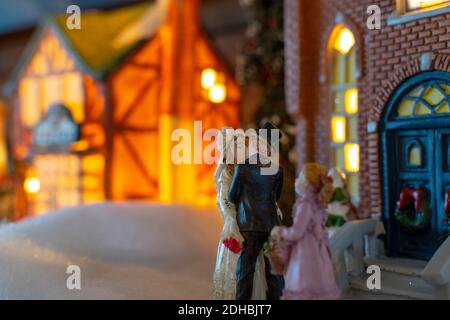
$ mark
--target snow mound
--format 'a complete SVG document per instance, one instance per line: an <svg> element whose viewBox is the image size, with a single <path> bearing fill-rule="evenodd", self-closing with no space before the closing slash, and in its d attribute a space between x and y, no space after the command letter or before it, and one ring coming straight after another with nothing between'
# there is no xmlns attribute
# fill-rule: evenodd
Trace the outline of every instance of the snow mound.
<svg viewBox="0 0 450 320"><path fill-rule="evenodd" d="M209 299L212 285L211 280L214 267L215 255L221 227L221 217L215 209L199 209L181 205L166 205L147 203L125 202L123 203L106 203L68 208L17 223L8 224L0 226L0 299L200 299ZM69 275L65 272L69 265L78 265L81 269L81 290L70 290L65 286Z"/></svg>

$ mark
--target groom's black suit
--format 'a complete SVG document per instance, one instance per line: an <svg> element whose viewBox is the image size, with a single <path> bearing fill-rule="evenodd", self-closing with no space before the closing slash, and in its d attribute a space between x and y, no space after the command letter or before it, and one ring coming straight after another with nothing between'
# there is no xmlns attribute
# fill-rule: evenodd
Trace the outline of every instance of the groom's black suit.
<svg viewBox="0 0 450 320"><path fill-rule="evenodd" d="M236 299L243 300L250 300L252 295L253 285L253 280L257 258L265 243L268 239L272 228L280 224L280 222L277 212L276 201L280 198L283 182L283 169L279 167L277 173L273 175L263 175L261 169L265 166L260 163L256 164L250 164L248 160L245 164L240 164L236 166L230 187L228 196L230 201L236 204L237 210L237 220L240 231L244 238L244 243L237 267L237 278ZM284 285L282 277L272 275L270 271L270 264L265 257L266 278L268 287L267 299L272 300L279 299Z"/></svg>

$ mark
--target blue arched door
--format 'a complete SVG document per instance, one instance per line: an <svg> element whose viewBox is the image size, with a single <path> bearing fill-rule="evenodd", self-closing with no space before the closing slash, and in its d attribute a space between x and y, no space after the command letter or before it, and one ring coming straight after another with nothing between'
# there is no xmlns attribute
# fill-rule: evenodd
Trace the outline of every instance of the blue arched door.
<svg viewBox="0 0 450 320"><path fill-rule="evenodd" d="M447 236L449 231L447 217L450 213L446 211L446 196L450 189L450 73L435 71L425 72L407 80L395 91L383 113L380 124L381 159L380 159L383 190L383 217L387 232L388 255L428 260Z"/></svg>

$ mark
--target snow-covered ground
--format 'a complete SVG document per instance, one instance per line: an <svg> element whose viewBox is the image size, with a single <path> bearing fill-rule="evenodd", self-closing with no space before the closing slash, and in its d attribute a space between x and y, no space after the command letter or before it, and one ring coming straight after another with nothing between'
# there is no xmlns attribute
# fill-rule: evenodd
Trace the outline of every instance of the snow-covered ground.
<svg viewBox="0 0 450 320"><path fill-rule="evenodd" d="M104 203L65 209L17 223L0 225L0 299L119 299L123 298L142 299L210 299L211 281L214 266L215 256L221 225L221 218L215 209L197 209L180 205L164 205L145 203ZM68 276L65 271L69 265L78 265L81 269L81 290L67 290L66 283Z"/></svg>

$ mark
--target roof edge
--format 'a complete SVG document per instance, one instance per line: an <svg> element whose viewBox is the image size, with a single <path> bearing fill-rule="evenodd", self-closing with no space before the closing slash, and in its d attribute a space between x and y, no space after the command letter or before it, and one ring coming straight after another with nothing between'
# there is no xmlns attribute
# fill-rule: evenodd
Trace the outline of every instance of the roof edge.
<svg viewBox="0 0 450 320"><path fill-rule="evenodd" d="M15 65L12 71L7 80L3 86L2 91L5 96L9 97L17 86L17 82L20 75L22 73L26 63L30 61L32 54L44 31L47 27L46 24L41 22L37 27L27 44L18 61Z"/></svg>
<svg viewBox="0 0 450 320"><path fill-rule="evenodd" d="M68 54L75 60L75 64L83 71L87 73L96 79L103 79L103 73L95 70L90 67L79 54L65 34L60 27L56 21L54 16L47 16L46 19L46 24L51 27L59 41L60 41L67 51Z"/></svg>

